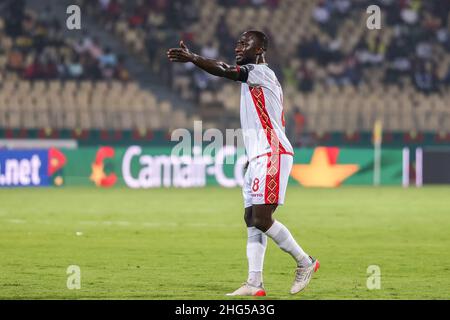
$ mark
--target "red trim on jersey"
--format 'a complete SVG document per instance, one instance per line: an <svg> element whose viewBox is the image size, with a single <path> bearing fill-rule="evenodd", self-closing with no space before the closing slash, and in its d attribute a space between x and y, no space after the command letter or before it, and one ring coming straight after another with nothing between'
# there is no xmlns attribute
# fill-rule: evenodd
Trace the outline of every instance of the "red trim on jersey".
<svg viewBox="0 0 450 320"><path fill-rule="evenodd" d="M293 154L287 152L281 143L275 132L265 105L265 99L263 89L260 87L250 87L250 91L254 105L261 123L263 130L265 130L267 140L270 145L272 151L268 153L266 180L264 198L266 204L273 204L278 203L279 197L279 183L281 154Z"/></svg>
<svg viewBox="0 0 450 320"><path fill-rule="evenodd" d="M277 204L279 199L280 171L280 167L281 155L277 154L273 154L267 158L267 170L264 196L265 204Z"/></svg>
<svg viewBox="0 0 450 320"><path fill-rule="evenodd" d="M254 105L261 123L263 129L266 133L267 140L270 145L273 154L277 154L286 153L285 149L278 138L271 122L270 117L267 111L265 104L265 99L263 89L260 87L250 87L250 91Z"/></svg>
<svg viewBox="0 0 450 320"><path fill-rule="evenodd" d="M266 156L269 156L269 158L272 154L272 152L267 152L269 153L262 154L255 157L251 159L251 160ZM282 155L284 154L294 156L294 153L292 152L281 152L277 154Z"/></svg>

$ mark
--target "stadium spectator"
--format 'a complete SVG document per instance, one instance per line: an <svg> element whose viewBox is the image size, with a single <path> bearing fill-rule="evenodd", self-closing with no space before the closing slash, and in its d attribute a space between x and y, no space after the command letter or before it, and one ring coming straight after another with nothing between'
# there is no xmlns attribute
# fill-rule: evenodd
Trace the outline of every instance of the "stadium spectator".
<svg viewBox="0 0 450 320"><path fill-rule="evenodd" d="M426 95L436 91L438 88L437 84L438 78L436 74L436 67L430 62L418 61L416 65L416 69L414 73L414 82L418 90L423 91Z"/></svg>
<svg viewBox="0 0 450 320"><path fill-rule="evenodd" d="M303 34L298 46L298 56L303 60L311 59L318 63L317 67L324 75L318 80L311 79L310 71L305 65L289 70L290 62L282 61L281 55L271 58L271 64L280 65L279 77L286 77L287 81L303 91L309 92L316 81L330 81L334 83L357 85L368 80L363 70L374 65L382 67L384 74L382 78L386 84L397 83L405 76L413 77L421 73L412 67L415 56L428 60L433 60L434 48L439 43L450 51L448 31L445 27L448 19L447 14L449 8L448 1L438 0L436 5L425 1L413 0L394 1L390 0L381 0L377 2L384 10L387 24L392 27L394 38L390 39L385 33L367 32L361 35L355 47L343 49L346 42L336 35L343 22L356 12L370 5L370 1L362 0L354 4L348 0L321 0L311 9L312 19L325 33L317 33L307 32ZM198 19L198 4L188 6L185 1L170 1L160 0L147 2L140 1L135 4L128 4L122 8L122 14L116 17L116 21L125 18L131 28L144 27L147 31L146 48L150 66L159 76L169 77L163 66L164 60L158 58L161 54L160 49L171 45L179 37L173 32L187 33L186 28ZM233 40L225 14L219 14L214 33L218 40L218 46L212 46L210 40L198 49L208 56L215 57L222 56L230 60L234 59ZM277 8L280 1L258 0L221 0L217 3L225 9L238 6L253 7L257 10L261 7ZM200 86L211 87L209 80L190 71L189 76ZM196 34L192 34L190 46L196 45ZM110 0L103 3L103 8L111 4L117 0ZM276 50L275 44L270 50ZM170 26L166 22L171 21Z"/></svg>
<svg viewBox="0 0 450 320"><path fill-rule="evenodd" d="M335 0L334 2L334 6L336 10L336 12L342 16L346 16L349 12L351 7L351 4L349 0Z"/></svg>
<svg viewBox="0 0 450 320"><path fill-rule="evenodd" d="M384 61L386 49L386 45L381 38L381 34L379 33L374 37L367 37L367 39L361 39L357 53L358 59L362 64L369 65L379 65Z"/></svg>
<svg viewBox="0 0 450 320"><path fill-rule="evenodd" d="M151 70L155 72L158 64L157 53L158 53L158 49L161 45L160 38L157 34L157 31L155 27L149 26L149 28L147 32L147 38L145 41L146 43L147 53Z"/></svg>
<svg viewBox="0 0 450 320"><path fill-rule="evenodd" d="M63 56L59 56L59 60L57 64L58 79L59 78L65 80L68 76L68 69L65 61L65 57Z"/></svg>
<svg viewBox="0 0 450 320"><path fill-rule="evenodd" d="M307 18L309 23L303 25L300 31L275 37L270 32L279 31L270 21L263 24L270 39L270 64L283 86L288 88L286 106L295 105L298 94L318 97L321 107L323 92L339 85L344 92L356 92L351 86L360 86L370 93L387 89L391 86L400 88L412 97L417 93L447 92L450 81L450 36L448 28L448 13L450 9L450 0L423 1L419 0L378 0L373 3L368 0L351 1L347 0L317 0L303 12L291 16ZM180 75L180 79L175 85L184 99L201 102L200 94L206 91L219 100L224 87L207 76L193 71L189 64L178 68L167 62L165 55L166 48L176 45L181 37L193 51L233 63L235 57L234 48L238 30L235 23L230 23L230 9L238 8L237 20L245 13L257 18L267 12L275 17L282 10L289 10L280 0L217 0L212 7L219 9L205 15L201 9L203 1L161 0L125 1L121 0L77 0L84 11L94 16L99 23L122 39L128 48L144 58L142 63L148 62L153 78L157 78L160 83L170 86L175 75ZM63 36L63 30L53 18L51 10L46 9L40 15L26 12L21 8L23 1L11 1L13 8L3 11L5 37L0 39L6 67L4 71L26 79L116 79L127 81L130 75L124 64L124 58L98 41L90 34L84 33L81 40L74 41ZM371 4L379 4L383 9L382 31L361 31L359 24L360 18L366 17L366 7ZM11 12L21 19L19 23L11 17ZM234 112L233 108L222 101L227 110ZM202 33L205 23L212 29ZM293 18L284 11L283 19ZM286 45L286 41L291 42L293 49Z"/></svg>
<svg viewBox="0 0 450 320"><path fill-rule="evenodd" d="M321 0L315 8L314 7L313 13L313 17L315 21L322 25L323 25L327 24L330 20L331 14L329 10L326 5L325 0Z"/></svg>
<svg viewBox="0 0 450 320"><path fill-rule="evenodd" d="M345 61L345 67L342 78L342 84L358 86L360 84L362 77L361 67L358 61L354 55L347 57Z"/></svg>
<svg viewBox="0 0 450 320"><path fill-rule="evenodd" d="M215 59L217 58L219 54L217 46L211 42L208 42L201 50L201 55L211 59Z"/></svg>
<svg viewBox="0 0 450 320"><path fill-rule="evenodd" d="M114 71L114 78L124 82L130 80L130 75L128 71L125 66L125 59L123 56L119 56L118 58L116 67Z"/></svg>
<svg viewBox="0 0 450 320"><path fill-rule="evenodd" d="M107 47L106 47L103 52L101 56L99 58L99 63L101 68L110 67L115 67L117 63L117 59L116 55L112 52L111 48Z"/></svg>
<svg viewBox="0 0 450 320"><path fill-rule="evenodd" d="M444 76L443 80L443 84L448 85L450 85L450 66L449 66L445 76Z"/></svg>
<svg viewBox="0 0 450 320"><path fill-rule="evenodd" d="M400 14L402 19L405 24L412 25L416 24L418 21L419 16L417 10L415 10L415 8L408 4L403 7Z"/></svg>
<svg viewBox="0 0 450 320"><path fill-rule="evenodd" d="M13 50L9 52L7 59L7 69L8 71L20 73L23 70L24 66L24 56L23 54L20 50L14 49Z"/></svg>
<svg viewBox="0 0 450 320"><path fill-rule="evenodd" d="M428 60L432 58L433 52L432 46L430 42L428 41L420 41L416 46L416 56L421 59Z"/></svg>
<svg viewBox="0 0 450 320"><path fill-rule="evenodd" d="M103 11L107 11L109 7L111 0L98 0L100 5L100 7L102 10Z"/></svg>
<svg viewBox="0 0 450 320"><path fill-rule="evenodd" d="M317 5L313 10L312 14L313 18L318 24L322 29L324 31L329 35L333 37L336 35L337 28L336 27L338 20L333 16L333 12L335 4L329 0L320 0Z"/></svg>
<svg viewBox="0 0 450 320"><path fill-rule="evenodd" d="M293 114L294 122L294 145L299 148L302 144L302 136L304 132L305 121L305 117L300 110L300 107L295 107L294 110L294 116Z"/></svg>
<svg viewBox="0 0 450 320"><path fill-rule="evenodd" d="M300 58L305 59L318 57L321 53L322 49L321 45L317 38L312 36L311 34L306 34L302 39L299 44L298 50L298 54Z"/></svg>
<svg viewBox="0 0 450 320"><path fill-rule="evenodd" d="M26 79L31 80L60 78L61 79L112 79L116 75L122 79L127 78L123 63L116 72L117 58L110 48L105 48L104 53L98 38L91 38L85 31L82 39L75 41L63 37L61 24L52 16L51 8L47 7L38 15L31 12L24 13L24 8L20 2L11 2L10 10L16 13L21 19L20 28L15 22L6 29L6 33L11 39L12 47L6 53L6 70ZM100 2L102 6L111 5L116 0Z"/></svg>
<svg viewBox="0 0 450 320"><path fill-rule="evenodd" d="M16 1L11 1L5 11L6 12L5 17L5 28L6 34L14 38L19 37L22 33L22 28L25 16L25 0L14 0Z"/></svg>
<svg viewBox="0 0 450 320"><path fill-rule="evenodd" d="M220 38L219 45L219 51L228 59L232 59L234 56L234 38L232 37L227 22L226 24L225 16L221 16L218 23L217 28L217 33L219 40Z"/></svg>
<svg viewBox="0 0 450 320"><path fill-rule="evenodd" d="M81 63L80 58L77 54L74 59L68 63L67 64L67 74L70 79L81 79L83 75L84 69L82 64Z"/></svg>
<svg viewBox="0 0 450 320"><path fill-rule="evenodd" d="M297 77L298 89L303 92L311 92L314 88L314 78L313 69L309 67L309 61L305 62L303 62L299 68L296 75Z"/></svg>
<svg viewBox="0 0 450 320"><path fill-rule="evenodd" d="M130 27L135 28L137 28L143 26L145 19L144 14L145 13L141 11L140 8L136 8L133 15L129 17L129 20L128 20Z"/></svg>

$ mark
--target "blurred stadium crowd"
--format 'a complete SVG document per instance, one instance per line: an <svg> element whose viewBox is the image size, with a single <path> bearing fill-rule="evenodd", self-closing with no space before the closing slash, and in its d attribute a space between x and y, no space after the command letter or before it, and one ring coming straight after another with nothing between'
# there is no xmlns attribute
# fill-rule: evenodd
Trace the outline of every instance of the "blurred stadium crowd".
<svg viewBox="0 0 450 320"><path fill-rule="evenodd" d="M21 1L12 2L9 12L1 21L1 26L3 30L2 43L3 59L6 59L5 71L17 74L19 78L28 80L53 79L96 80L109 79L128 80L128 75L123 66L123 57L118 57L107 47L102 47L97 37L92 39L87 35L80 41L72 41L63 37L61 22L49 14L52 9L48 7L42 12L25 11Z"/></svg>
<svg viewBox="0 0 450 320"><path fill-rule="evenodd" d="M261 29L270 36L268 60L282 83L285 95L284 102L291 135L299 136L307 132L322 134L329 132L349 133L372 130L375 119L382 119L386 131L450 133L450 0L237 0L146 0L136 1L114 0L76 0L83 12L94 18L99 27L114 35L129 49L129 55L138 58L157 79L185 101L195 104L195 110L188 110L159 97L157 92L140 88L139 79L133 79L123 63L127 57L117 54L86 32L81 40L66 39L61 34L62 26L45 11L38 14L19 9L10 17L2 12L0 22L0 70L2 78L0 93L0 109L10 111L1 112L0 127L31 127L54 126L61 128L161 129L178 126L191 128L193 119L203 118L208 127L239 127L239 88L237 84L212 77L188 64L169 64L165 54L167 48L176 46L182 38L192 50L208 57L233 62L236 39L245 29ZM367 6L377 3L382 9L382 30L367 30ZM162 119L176 112L173 122ZM34 116L26 115L33 108L39 111ZM39 114L46 110L48 119Z"/></svg>

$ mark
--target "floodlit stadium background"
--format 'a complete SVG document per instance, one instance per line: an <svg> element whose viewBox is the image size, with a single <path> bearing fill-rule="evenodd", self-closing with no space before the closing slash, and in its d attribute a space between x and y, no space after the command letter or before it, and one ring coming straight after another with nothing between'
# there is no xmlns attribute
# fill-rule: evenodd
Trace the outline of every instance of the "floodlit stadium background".
<svg viewBox="0 0 450 320"><path fill-rule="evenodd" d="M185 251L194 248L208 249L225 245L214 242L217 234L204 234L211 246L196 241L200 224L217 226L220 238L226 239L225 225L234 227L235 246L225 250L230 256L241 249L241 192L243 155L231 144L215 153L211 159L194 152L191 158L200 157L201 166L168 157L175 143L169 139L174 129L187 128L192 132L200 120L202 129L239 129L240 84L210 76L188 64L171 64L165 55L168 48L177 46L181 38L193 52L233 64L236 39L246 29L261 29L270 36L268 61L283 86L286 130L296 152L287 195L286 216L313 237L313 229L341 240L352 233L350 242L368 246L351 249L358 261L376 244L366 237L380 236L385 245L377 257L389 264L389 257L412 249L403 241L414 241L409 231L424 226L417 241L424 259L428 254L447 264L444 248L448 247L448 187L426 186L450 183L450 2L445 0L189 0L69 0L4 0L0 2L0 188L2 231L4 262L0 285L0 298L55 297L221 298L213 292L222 290L245 269L245 256L234 256L244 267L223 271L222 283L213 289L196 287L195 275L178 293L165 288L146 296L139 276L131 279L120 261L134 261L126 245L131 242L139 252L147 250L146 241L157 241L182 225L187 238ZM365 270L375 259L354 267L359 276L356 286L351 277L341 283L339 270L332 273L335 289L344 287L344 294L328 291L330 282L322 281L311 298L442 298L442 292L431 290L433 283L448 282L448 269L435 271L439 278L430 278L429 286L411 282L407 285L400 278L419 277L420 266L415 264L412 270L395 269L399 286L391 277L393 292L382 291L371 297L365 286ZM68 257L50 238L78 249L62 233L89 237L89 229L98 233L82 246L87 254L77 252L78 260L95 263L95 242L102 234L102 252L110 252L117 243L123 251L116 260L103 259L125 272L115 284L121 288L116 296L98 270L87 275L95 279L78 297L65 288L65 269L70 264L83 264ZM166 285L173 268L159 269L172 262L165 254L167 248L160 242L154 255L162 259L144 269L154 285ZM381 30L367 29L367 7L375 4L381 8ZM67 29L67 8L75 3L81 10L81 30ZM340 258L325 250L329 243L323 240L309 243L330 260ZM33 276L36 260L50 279L45 285ZM142 241L128 238L129 234L146 234L149 229L156 232ZM187 257L182 261L204 262L198 249ZM237 158L233 163L216 165L226 153ZM391 251L386 245L394 242L406 245ZM307 211L315 212L317 220L301 217ZM366 220L360 220L363 210L374 210ZM60 268L65 268L56 280L50 276ZM341 187L337 189L305 189L309 187ZM231 257L218 257L224 266ZM423 242L426 235L437 243ZM24 249L26 260L16 255ZM42 241L40 248L27 245ZM416 295L416 288L421 288L424 296ZM27 239L24 234L44 237ZM204 281L214 282L212 275ZM363 291L352 292L353 286Z"/></svg>

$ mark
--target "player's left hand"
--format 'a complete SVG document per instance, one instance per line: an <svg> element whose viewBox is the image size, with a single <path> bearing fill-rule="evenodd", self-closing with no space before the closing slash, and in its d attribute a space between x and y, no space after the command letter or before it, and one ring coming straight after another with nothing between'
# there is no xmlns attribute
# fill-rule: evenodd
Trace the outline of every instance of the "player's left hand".
<svg viewBox="0 0 450 320"><path fill-rule="evenodd" d="M170 61L173 62L177 62L184 63L192 61L193 54L192 54L182 40L181 42L180 40L180 48L172 48L168 50L167 55Z"/></svg>

